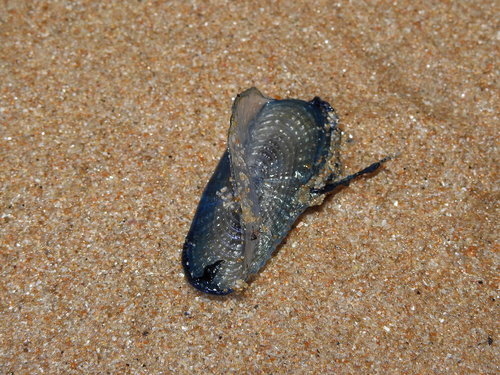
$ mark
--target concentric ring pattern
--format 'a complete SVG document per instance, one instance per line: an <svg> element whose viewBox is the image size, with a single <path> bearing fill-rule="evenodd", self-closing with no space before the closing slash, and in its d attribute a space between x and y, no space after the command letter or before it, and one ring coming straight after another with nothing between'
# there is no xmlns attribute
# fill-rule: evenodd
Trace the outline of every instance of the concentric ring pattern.
<svg viewBox="0 0 500 375"><path fill-rule="evenodd" d="M228 139L228 148L221 159L203 194L183 248L182 262L187 279L195 287L204 292L214 294L227 294L242 287L249 277L260 269L287 233L297 217L310 205L318 203L319 191L330 181L339 175L338 145L340 137L335 113L328 103L316 98L309 102L294 99L278 100L264 96L254 87L237 96L234 104Z"/></svg>

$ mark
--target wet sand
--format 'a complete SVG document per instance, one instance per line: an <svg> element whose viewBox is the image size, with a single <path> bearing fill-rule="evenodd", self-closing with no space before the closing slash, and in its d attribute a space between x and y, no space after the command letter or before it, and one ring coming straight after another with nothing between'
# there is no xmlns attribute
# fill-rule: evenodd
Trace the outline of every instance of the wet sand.
<svg viewBox="0 0 500 375"><path fill-rule="evenodd" d="M0 9L0 356L0 373L68 373L361 374L500 373L500 149L499 145L500 89L500 5L486 1L439 2L385 1L375 4L357 1L169 2L104 0L97 2L1 2ZM251 85L276 98L325 99L337 110L343 131L342 154L345 173L352 173L387 155L401 153L376 174L358 179L301 216L275 255L242 293L214 298L195 291L184 278L180 260L181 249L202 192L225 148L232 100Z"/></svg>

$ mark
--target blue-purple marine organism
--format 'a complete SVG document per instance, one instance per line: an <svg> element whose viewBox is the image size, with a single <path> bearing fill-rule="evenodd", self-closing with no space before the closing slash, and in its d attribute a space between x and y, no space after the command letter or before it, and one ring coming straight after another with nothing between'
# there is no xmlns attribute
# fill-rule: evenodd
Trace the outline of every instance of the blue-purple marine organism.
<svg viewBox="0 0 500 375"><path fill-rule="evenodd" d="M264 95L257 89L252 87L237 96L233 105L228 138L228 146L203 193L183 247L182 262L186 277L190 284L199 290L209 294L224 295L243 288L251 275L257 273L286 235L299 215L308 207L321 204L326 194L340 185L348 186L351 180L361 175L376 171L388 157L348 177L341 178L341 164L339 155L340 131L336 114L329 104L317 97L308 102L294 99L277 100Z"/></svg>

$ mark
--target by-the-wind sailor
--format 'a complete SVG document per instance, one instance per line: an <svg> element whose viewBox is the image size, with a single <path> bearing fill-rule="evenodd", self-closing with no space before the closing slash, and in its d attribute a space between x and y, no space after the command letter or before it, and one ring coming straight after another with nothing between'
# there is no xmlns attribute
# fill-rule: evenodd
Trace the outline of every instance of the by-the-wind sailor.
<svg viewBox="0 0 500 375"><path fill-rule="evenodd" d="M330 105L316 97L310 102L292 99L278 100L265 96L255 88L251 88L238 95L233 105L231 121L228 137L228 148L223 155L202 196L183 248L182 263L187 280L196 288L206 293L224 295L242 288L247 280L261 268L288 232L296 219L307 207L321 203L325 195L339 185L346 185L357 176L375 171L386 158L346 178L340 179L341 167L339 156L340 134L337 116Z"/></svg>

